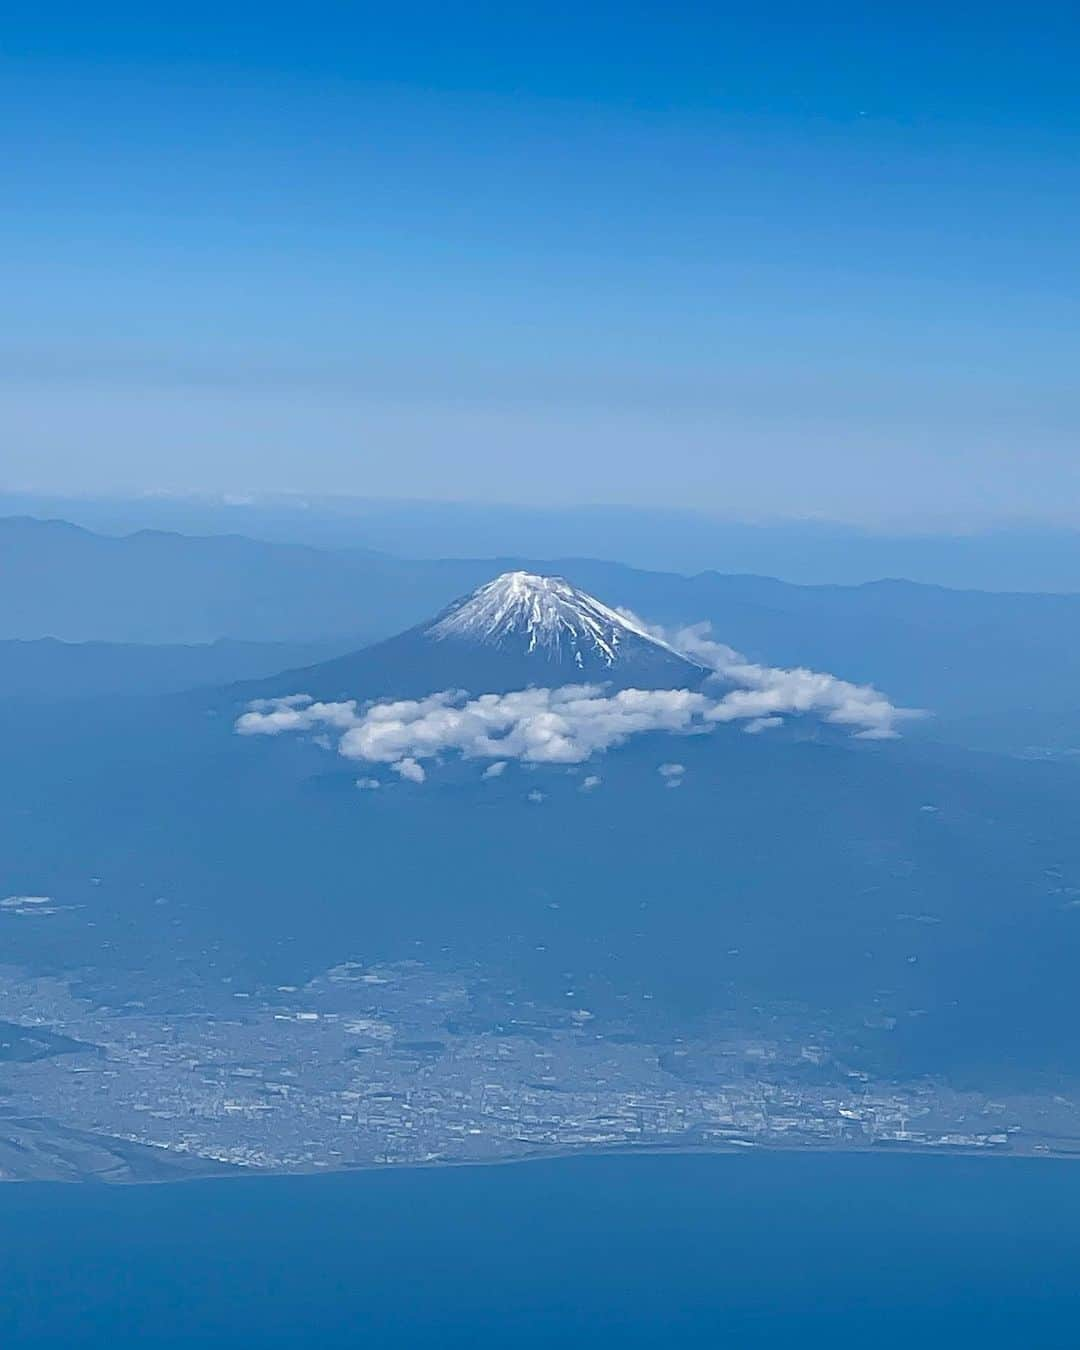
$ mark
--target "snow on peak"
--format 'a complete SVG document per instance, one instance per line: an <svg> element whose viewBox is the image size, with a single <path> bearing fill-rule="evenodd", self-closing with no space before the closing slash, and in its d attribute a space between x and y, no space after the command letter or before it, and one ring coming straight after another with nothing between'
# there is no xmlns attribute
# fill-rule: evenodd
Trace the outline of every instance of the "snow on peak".
<svg viewBox="0 0 1080 1350"><path fill-rule="evenodd" d="M569 660L582 668L586 660L614 666L623 646L644 643L673 655L673 651L631 618L611 608L560 578L513 570L500 575L448 609L426 632L435 639L461 639L498 647L521 644L524 651L543 653L552 659Z"/></svg>

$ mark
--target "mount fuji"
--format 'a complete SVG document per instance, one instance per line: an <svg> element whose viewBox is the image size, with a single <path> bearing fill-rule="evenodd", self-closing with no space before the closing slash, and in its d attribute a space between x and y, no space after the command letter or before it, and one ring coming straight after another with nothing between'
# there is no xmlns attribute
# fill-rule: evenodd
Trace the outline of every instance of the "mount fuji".
<svg viewBox="0 0 1080 1350"><path fill-rule="evenodd" d="M707 672L615 609L561 579L515 571L495 578L412 630L342 658L215 690L90 702L67 715L32 716L14 699L1 706L7 810L0 811L0 848L11 893L82 897L53 918L4 920L9 963L32 941L54 962L84 960L85 937L63 926L85 900L104 939L97 960L132 972L148 965L148 933L161 931L149 987L167 994L207 957L231 961L252 987L298 984L355 953L366 962L433 959L486 970L547 1007L573 994L592 1010L648 1009L667 1038L690 1018L752 1007L803 1005L859 1052L853 1066L913 1075L993 1069L995 1080L1080 1072L1077 911L1070 897L1080 893L1080 845L1075 828L1075 770L1067 764L963 753L925 741L854 742L847 733L746 735L733 723L702 736L632 735L590 780L582 764L520 762L489 778L480 760L449 755L423 788L387 773L380 791L358 789L370 770L307 737L238 737L236 706L251 698L308 694L317 700L415 698L450 687L477 694L605 680L617 688L695 688ZM217 986L220 964L200 977Z"/></svg>
<svg viewBox="0 0 1080 1350"><path fill-rule="evenodd" d="M246 695L261 696L304 692L317 699L417 697L448 688L497 693L532 686L602 683L616 689L637 687L650 689L696 687L709 673L706 668L647 631L638 620L611 607L559 577L510 570L449 605L435 617L396 636L345 656L242 687Z"/></svg>

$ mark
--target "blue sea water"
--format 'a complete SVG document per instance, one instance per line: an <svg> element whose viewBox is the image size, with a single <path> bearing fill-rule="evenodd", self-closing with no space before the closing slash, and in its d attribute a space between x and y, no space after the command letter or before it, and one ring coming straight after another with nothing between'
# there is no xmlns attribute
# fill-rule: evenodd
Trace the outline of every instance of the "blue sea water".
<svg viewBox="0 0 1080 1350"><path fill-rule="evenodd" d="M136 1187L9 1185L0 1187L0 1345L10 1350L26 1347L314 1347L753 1346L1076 1346L1080 1340L1080 1166L1066 1161L926 1156L759 1153L735 1156L686 1155L578 1158L493 1167L393 1171L303 1178L244 1179Z"/></svg>

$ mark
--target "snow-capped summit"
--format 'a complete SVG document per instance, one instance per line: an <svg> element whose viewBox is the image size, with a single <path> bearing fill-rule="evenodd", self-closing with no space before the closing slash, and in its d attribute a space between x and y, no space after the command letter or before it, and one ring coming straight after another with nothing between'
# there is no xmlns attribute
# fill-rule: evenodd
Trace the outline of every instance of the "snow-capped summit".
<svg viewBox="0 0 1080 1350"><path fill-rule="evenodd" d="M423 632L428 639L512 657L527 665L535 682L552 677L544 674L544 667L556 667L555 678L613 680L618 683L638 683L644 688L673 683L696 683L703 673L699 666L656 637L629 614L621 613L559 576L541 576L533 572L515 571L502 574L445 609Z"/></svg>
<svg viewBox="0 0 1080 1350"><path fill-rule="evenodd" d="M551 662L579 668L612 667L626 654L632 655L643 646L667 657L684 659L631 618L615 610L560 577L538 575L524 571L512 571L501 574L443 612L427 630L427 635L438 640L455 639L528 653L538 653Z"/></svg>

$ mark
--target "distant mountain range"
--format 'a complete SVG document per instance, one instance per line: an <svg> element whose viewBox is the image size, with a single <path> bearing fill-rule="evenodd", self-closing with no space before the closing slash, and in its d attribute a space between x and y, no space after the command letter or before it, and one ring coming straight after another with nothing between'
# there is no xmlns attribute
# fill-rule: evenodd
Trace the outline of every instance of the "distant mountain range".
<svg viewBox="0 0 1080 1350"><path fill-rule="evenodd" d="M488 557L616 559L638 568L693 573L709 570L777 576L793 583L855 585L881 577L903 577L929 584L1002 591L1080 592L1080 531L1044 523L955 527L866 528L820 520L741 521L705 511L642 506L538 507L508 504L271 495L233 497L160 494L127 499L68 497L56 494L0 492L0 515L63 519L114 536L148 528L190 535L233 535L322 549L375 550L395 556L426 559Z"/></svg>
<svg viewBox="0 0 1080 1350"><path fill-rule="evenodd" d="M768 664L810 666L878 685L904 705L928 708L935 716L916 733L1013 750L1069 750L1080 743L1080 596L957 591L898 580L857 586L795 586L765 577L647 572L589 559L402 560L349 550L333 551L233 537L194 538L152 531L121 537L98 535L63 522L7 518L0 528L0 638L114 644L104 651L48 644L0 653L0 695L25 691L28 678L54 696L143 690L147 693L262 676L391 638L506 570L565 576L571 584L667 627L709 621L716 637ZM175 663L125 644L170 644L178 648Z"/></svg>

